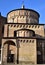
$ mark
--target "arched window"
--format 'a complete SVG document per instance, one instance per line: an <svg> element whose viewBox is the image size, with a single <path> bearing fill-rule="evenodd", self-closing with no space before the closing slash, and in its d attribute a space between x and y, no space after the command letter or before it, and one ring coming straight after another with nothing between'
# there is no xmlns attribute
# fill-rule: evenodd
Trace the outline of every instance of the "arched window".
<svg viewBox="0 0 45 65"><path fill-rule="evenodd" d="M4 34L4 26L2 26L2 37Z"/></svg>
<svg viewBox="0 0 45 65"><path fill-rule="evenodd" d="M35 32L33 30L23 29L19 29L21 30L14 31L14 37L30 37L35 36Z"/></svg>
<svg viewBox="0 0 45 65"><path fill-rule="evenodd" d="M14 37L18 36L17 35L15 30L14 33Z"/></svg>

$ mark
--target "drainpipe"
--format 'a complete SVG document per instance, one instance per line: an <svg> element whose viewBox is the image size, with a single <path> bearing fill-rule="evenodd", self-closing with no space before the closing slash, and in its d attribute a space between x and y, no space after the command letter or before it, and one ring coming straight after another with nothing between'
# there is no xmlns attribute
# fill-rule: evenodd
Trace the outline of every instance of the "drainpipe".
<svg viewBox="0 0 45 65"><path fill-rule="evenodd" d="M42 45L42 49L43 57L43 65L44 63L44 42Z"/></svg>

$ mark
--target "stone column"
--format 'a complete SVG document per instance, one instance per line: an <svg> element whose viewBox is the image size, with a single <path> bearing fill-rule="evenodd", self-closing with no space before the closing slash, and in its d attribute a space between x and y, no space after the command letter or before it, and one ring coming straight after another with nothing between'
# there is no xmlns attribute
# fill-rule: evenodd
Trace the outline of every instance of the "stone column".
<svg viewBox="0 0 45 65"><path fill-rule="evenodd" d="M19 64L19 43L18 39L16 39L17 45L17 64Z"/></svg>

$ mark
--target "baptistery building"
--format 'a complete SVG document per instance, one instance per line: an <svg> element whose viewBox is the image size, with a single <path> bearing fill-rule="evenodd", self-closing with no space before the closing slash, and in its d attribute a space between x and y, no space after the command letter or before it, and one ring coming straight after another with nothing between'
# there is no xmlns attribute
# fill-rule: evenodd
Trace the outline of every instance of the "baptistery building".
<svg viewBox="0 0 45 65"><path fill-rule="evenodd" d="M2 16L0 12L0 64L4 63L5 64L9 63L16 64L45 64L45 25L43 24L39 24L39 17L40 17L39 13L34 10L25 8L24 4L22 7L23 8L13 10L9 12L8 12L6 17Z"/></svg>

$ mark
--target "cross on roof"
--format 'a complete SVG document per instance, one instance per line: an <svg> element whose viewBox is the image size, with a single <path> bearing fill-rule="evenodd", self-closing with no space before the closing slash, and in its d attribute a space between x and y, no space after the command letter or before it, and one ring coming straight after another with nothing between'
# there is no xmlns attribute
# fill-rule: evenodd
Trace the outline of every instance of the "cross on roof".
<svg viewBox="0 0 45 65"><path fill-rule="evenodd" d="M22 8L24 9L25 8L24 4L24 0L22 2Z"/></svg>

